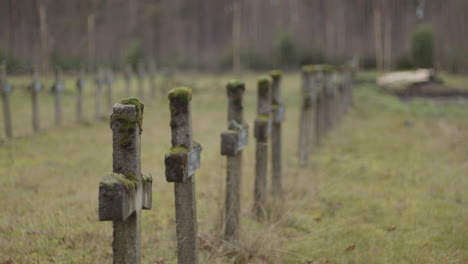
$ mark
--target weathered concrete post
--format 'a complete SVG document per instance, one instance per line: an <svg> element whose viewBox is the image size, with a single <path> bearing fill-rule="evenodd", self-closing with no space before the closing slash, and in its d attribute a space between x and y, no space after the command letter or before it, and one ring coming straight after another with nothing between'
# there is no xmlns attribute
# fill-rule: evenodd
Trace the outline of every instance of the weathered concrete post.
<svg viewBox="0 0 468 264"><path fill-rule="evenodd" d="M299 165L303 167L307 165L309 156L310 132L311 124L310 126L312 105L311 90L311 77L309 67L311 66L305 66L301 68L302 76L302 87L301 91L302 99L300 112L299 127L298 156L299 154Z"/></svg>
<svg viewBox="0 0 468 264"><path fill-rule="evenodd" d="M55 71L55 81L52 87L52 92L54 93L55 109L55 124L57 125L61 125L62 123L62 109L61 96L62 92L64 89L64 87L62 79L62 73L60 68L56 68Z"/></svg>
<svg viewBox="0 0 468 264"><path fill-rule="evenodd" d="M190 88L173 88L168 94L170 103L171 121L170 123L172 136L172 147L169 153L165 155L166 179L169 182L174 182L176 222L177 244L178 264L198 264L198 234L195 192L195 180L194 175L196 171L200 166L200 155L202 148L199 143L192 141L192 127L190 102L192 97L192 92Z"/></svg>
<svg viewBox="0 0 468 264"><path fill-rule="evenodd" d="M144 73L145 75L144 69L144 65L141 63L139 63L138 66L138 97L141 99L143 99L145 94L144 87Z"/></svg>
<svg viewBox="0 0 468 264"><path fill-rule="evenodd" d="M325 134L325 102L326 98L325 93L325 79L324 75L323 66L318 65L314 80L316 94L315 117L315 133L316 137L315 144L318 147L321 143Z"/></svg>
<svg viewBox="0 0 468 264"><path fill-rule="evenodd" d="M267 217L266 210L267 181L268 161L268 135L271 130L271 121L270 117L271 111L271 85L272 81L270 77L263 77L258 80L257 115L255 122L256 154L255 180L254 191L254 213L258 221L259 220L263 220Z"/></svg>
<svg viewBox="0 0 468 264"><path fill-rule="evenodd" d="M272 79L271 93L272 121L271 141L272 147L271 155L272 153L272 191L273 197L278 198L278 201L281 200L283 192L282 185L282 122L285 116L285 108L282 102L281 95L281 84L282 72L277 70L270 72L270 76Z"/></svg>
<svg viewBox="0 0 468 264"><path fill-rule="evenodd" d="M77 95L76 114L76 118L77 122L81 122L83 119L83 90L85 86L86 81L85 72L83 69L81 69L79 75L76 85L77 87Z"/></svg>
<svg viewBox="0 0 468 264"><path fill-rule="evenodd" d="M39 118L40 114L39 101L39 93L42 88L42 86L39 80L39 74L37 70L33 70L32 79L32 83L30 87L31 88L32 100L32 124L33 132L37 133L40 129L40 123Z"/></svg>
<svg viewBox="0 0 468 264"><path fill-rule="evenodd" d="M154 99L156 96L157 87L156 84L156 65L154 61L152 59L149 63L148 67L149 73L150 92L150 96Z"/></svg>
<svg viewBox="0 0 468 264"><path fill-rule="evenodd" d="M324 98L325 96L324 105L324 133L326 134L332 127L332 111L333 105L332 99L334 91L333 82L333 70L331 66L326 65L325 67L324 65L324 84L325 82L324 91Z"/></svg>
<svg viewBox="0 0 468 264"><path fill-rule="evenodd" d="M12 86L8 84L7 80L6 65L1 63L0 68L0 84L1 92L3 107L3 114L4 118L5 134L6 138L10 138L13 137L11 118L9 95L12 91Z"/></svg>
<svg viewBox="0 0 468 264"><path fill-rule="evenodd" d="M126 97L131 97L131 83L133 72L131 65L127 65L127 67L125 69L124 77L125 81Z"/></svg>
<svg viewBox="0 0 468 264"><path fill-rule="evenodd" d="M242 176L242 151L248 142L248 125L245 123L243 115L243 96L245 89L245 83L233 80L227 84L228 108L228 130L221 133L221 154L227 156L227 168L226 189L225 212L224 239L232 243L237 243L239 239L240 211L240 199Z"/></svg>
<svg viewBox="0 0 468 264"><path fill-rule="evenodd" d="M112 84L114 80L113 79L113 74L112 69L107 69L105 72L105 79L104 79L106 87L107 106L110 112L113 108L113 97Z"/></svg>
<svg viewBox="0 0 468 264"><path fill-rule="evenodd" d="M113 132L113 173L104 177L99 185L99 221L113 221L113 264L140 264L141 226L141 213L142 209L150 210L152 206L152 177L141 174L140 148L144 105L135 98L130 98L114 105L111 120L111 128Z"/></svg>
<svg viewBox="0 0 468 264"><path fill-rule="evenodd" d="M102 105L103 89L104 81L105 83L104 77L104 73L101 67L100 69L99 67L95 81L96 85L96 97L95 114L95 118L98 119L102 119L105 117L102 111Z"/></svg>

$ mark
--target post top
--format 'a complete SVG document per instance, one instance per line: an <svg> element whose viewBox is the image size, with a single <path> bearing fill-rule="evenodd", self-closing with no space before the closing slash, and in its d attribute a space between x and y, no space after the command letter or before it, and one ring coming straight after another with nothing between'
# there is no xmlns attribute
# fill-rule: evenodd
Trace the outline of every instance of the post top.
<svg viewBox="0 0 468 264"><path fill-rule="evenodd" d="M273 70L271 71L270 71L269 75L273 80L277 80L281 78L282 76L282 71L280 70Z"/></svg>
<svg viewBox="0 0 468 264"><path fill-rule="evenodd" d="M176 87L178 88L173 88L173 89L169 91L168 96L169 100L172 102L182 103L187 104L191 101L192 97L192 90L191 88L183 87Z"/></svg>
<svg viewBox="0 0 468 264"><path fill-rule="evenodd" d="M270 86L272 82L272 79L268 76L261 76L258 80L258 86Z"/></svg>
<svg viewBox="0 0 468 264"><path fill-rule="evenodd" d="M138 98L131 98L125 99L123 100L119 103L114 106L114 114L111 117L111 126L112 128L112 123L117 119L122 121L139 124L138 125L140 129L140 134L142 131L143 114L144 110L144 104L137 99ZM135 108L135 120L130 120L130 118L125 118L119 115L125 115L125 110L122 111L122 113L116 113L116 109L124 107L129 105L133 105Z"/></svg>
<svg viewBox="0 0 468 264"><path fill-rule="evenodd" d="M230 80L227 84L227 88L228 92L234 93L237 92L241 92L245 91L245 83L241 81L237 80Z"/></svg>

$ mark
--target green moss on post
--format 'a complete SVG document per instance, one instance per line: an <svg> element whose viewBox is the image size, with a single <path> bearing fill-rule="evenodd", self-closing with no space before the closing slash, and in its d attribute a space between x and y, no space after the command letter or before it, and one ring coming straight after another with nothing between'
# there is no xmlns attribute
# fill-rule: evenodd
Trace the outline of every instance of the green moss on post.
<svg viewBox="0 0 468 264"><path fill-rule="evenodd" d="M185 87L177 87L179 88L175 88L169 91L168 96L169 100L173 101L177 101L180 103L188 103L191 101L192 97L192 89Z"/></svg>
<svg viewBox="0 0 468 264"><path fill-rule="evenodd" d="M134 97L126 99L125 99L121 101L121 104L128 105L134 105L136 108L137 114L137 118L136 122L139 126L140 130L140 134L143 130L142 129L143 116L144 110L144 104Z"/></svg>
<svg viewBox="0 0 468 264"><path fill-rule="evenodd" d="M234 92L240 89L245 89L245 85L244 82L236 80L230 80L227 85L227 87L228 91L233 92Z"/></svg>
<svg viewBox="0 0 468 264"><path fill-rule="evenodd" d="M112 188L116 185L123 185L124 188L128 193L133 194L136 190L138 183L137 178L133 175L125 175L116 173L112 173L104 177L100 183L100 186L107 186Z"/></svg>
<svg viewBox="0 0 468 264"><path fill-rule="evenodd" d="M279 80L282 76L282 71L280 70L272 70L271 72L270 70L269 76L274 80Z"/></svg>
<svg viewBox="0 0 468 264"><path fill-rule="evenodd" d="M176 147L172 147L170 150L170 154L183 153L185 153L189 151L188 148L187 148L183 146L174 146Z"/></svg>

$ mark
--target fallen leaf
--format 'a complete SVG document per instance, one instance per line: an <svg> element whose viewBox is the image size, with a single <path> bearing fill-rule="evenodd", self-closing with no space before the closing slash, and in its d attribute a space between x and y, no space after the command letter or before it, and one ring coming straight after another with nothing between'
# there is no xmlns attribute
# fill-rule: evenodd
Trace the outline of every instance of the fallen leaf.
<svg viewBox="0 0 468 264"><path fill-rule="evenodd" d="M389 232L395 231L397 228L398 227L394 226L392 227L388 227L387 230Z"/></svg>
<svg viewBox="0 0 468 264"><path fill-rule="evenodd" d="M345 252L350 252L354 250L356 246L355 244L354 244L350 246L345 249Z"/></svg>

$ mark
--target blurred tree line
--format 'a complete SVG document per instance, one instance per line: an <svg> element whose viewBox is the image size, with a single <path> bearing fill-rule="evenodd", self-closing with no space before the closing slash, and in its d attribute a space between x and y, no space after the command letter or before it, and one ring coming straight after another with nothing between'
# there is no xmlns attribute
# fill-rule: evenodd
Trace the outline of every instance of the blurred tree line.
<svg viewBox="0 0 468 264"><path fill-rule="evenodd" d="M46 70L56 65L71 70L86 65L92 69L98 61L118 68L127 63L135 65L144 58L154 58L160 66L192 69L223 70L232 69L238 56L242 68L259 69L275 67L292 68L305 63L340 62L355 55L360 57L362 66L381 69L404 68L420 66L411 55L418 25L429 28L432 44L422 44L432 48L431 56L436 66L452 71L468 71L468 15L468 0L462 0L278 0L0 0L0 60L6 60L10 68L25 69L34 65Z"/></svg>

